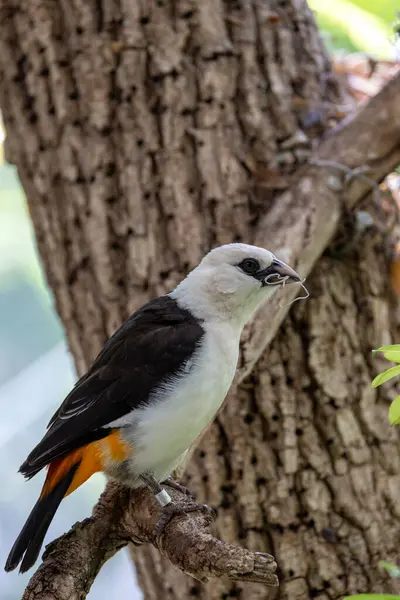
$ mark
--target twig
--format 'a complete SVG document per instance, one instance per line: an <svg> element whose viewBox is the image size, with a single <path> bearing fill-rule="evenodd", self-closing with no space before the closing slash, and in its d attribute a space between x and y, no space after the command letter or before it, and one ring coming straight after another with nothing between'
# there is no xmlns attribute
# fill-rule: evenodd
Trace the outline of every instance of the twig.
<svg viewBox="0 0 400 600"><path fill-rule="evenodd" d="M309 162L310 165L315 166L326 167L338 170L344 173L343 183L338 185L336 176L330 179L328 176L328 185L331 184L334 191L341 191L347 188L352 180L359 178L371 186L375 203L379 203L380 195L379 183L364 174L370 170L369 165L361 165L355 168L350 168L343 164L328 160L315 159L311 158ZM359 202L362 200L362 196L357 201ZM355 203L351 208L355 209Z"/></svg>

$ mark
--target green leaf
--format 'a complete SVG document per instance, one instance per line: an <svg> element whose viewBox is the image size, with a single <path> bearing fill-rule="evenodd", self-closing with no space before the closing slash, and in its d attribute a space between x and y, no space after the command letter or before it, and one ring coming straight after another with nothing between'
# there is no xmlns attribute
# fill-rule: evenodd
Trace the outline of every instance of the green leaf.
<svg viewBox="0 0 400 600"><path fill-rule="evenodd" d="M372 351L374 355L378 352L380 352L384 353L385 358L388 360L395 362L400 363L400 345L391 345L389 346L383 346L377 349Z"/></svg>
<svg viewBox="0 0 400 600"><path fill-rule="evenodd" d="M389 409L389 420L392 425L395 424L400 424L400 396L397 396L393 401L390 406ZM399 575L400 573L400 568L399 570Z"/></svg>
<svg viewBox="0 0 400 600"><path fill-rule="evenodd" d="M345 599L342 600L400 600L400 596L396 595L384 594L361 594L359 595L349 596L343 598Z"/></svg>
<svg viewBox="0 0 400 600"><path fill-rule="evenodd" d="M400 351L400 344L394 344L392 345L382 346L372 352L377 352L381 351L384 352L392 350L396 351Z"/></svg>
<svg viewBox="0 0 400 600"><path fill-rule="evenodd" d="M400 567L390 562L381 560L379 563L379 566L389 572L389 574L393 577L400 577Z"/></svg>
<svg viewBox="0 0 400 600"><path fill-rule="evenodd" d="M400 365L397 365L376 376L372 382L372 387L375 388L379 386L400 374Z"/></svg>
<svg viewBox="0 0 400 600"><path fill-rule="evenodd" d="M398 363L400 363L400 351L396 351L392 350L394 351L388 351L384 353L385 358L390 361Z"/></svg>

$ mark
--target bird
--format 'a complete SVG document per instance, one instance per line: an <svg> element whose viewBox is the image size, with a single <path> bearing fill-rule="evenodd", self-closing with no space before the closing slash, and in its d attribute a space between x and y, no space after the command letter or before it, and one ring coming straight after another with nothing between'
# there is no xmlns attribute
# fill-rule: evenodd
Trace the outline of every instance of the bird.
<svg viewBox="0 0 400 600"><path fill-rule="evenodd" d="M201 261L172 291L150 301L131 315L108 340L87 372L77 382L49 422L46 433L21 466L20 471L28 480L47 467L46 478L40 495L12 548L5 565L5 571L15 570L19 564L21 574L31 568L37 559L47 531L61 501L99 471L130 488L148 486L161 506L167 507L172 500L163 484L184 461L191 447L213 419L224 401L233 380L239 356L239 343L243 328L260 305L287 283L302 282L298 273L266 249L241 243L231 243L212 249Z"/></svg>

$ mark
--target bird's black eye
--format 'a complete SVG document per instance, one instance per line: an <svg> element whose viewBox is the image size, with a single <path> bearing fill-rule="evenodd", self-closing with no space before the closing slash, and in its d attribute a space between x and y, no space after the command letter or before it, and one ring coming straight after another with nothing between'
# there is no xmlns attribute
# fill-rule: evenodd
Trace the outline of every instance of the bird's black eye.
<svg viewBox="0 0 400 600"><path fill-rule="evenodd" d="M252 258L247 258L249 259L244 259L240 264L239 266L244 272L248 274L253 275L258 272L260 268L260 264L257 260Z"/></svg>

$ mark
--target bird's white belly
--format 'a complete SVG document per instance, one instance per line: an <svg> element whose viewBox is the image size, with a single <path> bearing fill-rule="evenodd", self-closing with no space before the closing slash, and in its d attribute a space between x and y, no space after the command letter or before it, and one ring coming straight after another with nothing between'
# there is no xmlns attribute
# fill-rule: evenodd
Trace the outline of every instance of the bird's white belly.
<svg viewBox="0 0 400 600"><path fill-rule="evenodd" d="M225 398L232 381L237 364L239 339L232 335L232 329L225 331L223 325L206 332L203 341L185 368L185 373L166 383L161 390L152 397L147 407L134 411L134 422L124 434L132 444L134 451L132 466L135 473L152 472L158 480L163 480L178 466L181 457L212 420Z"/></svg>

